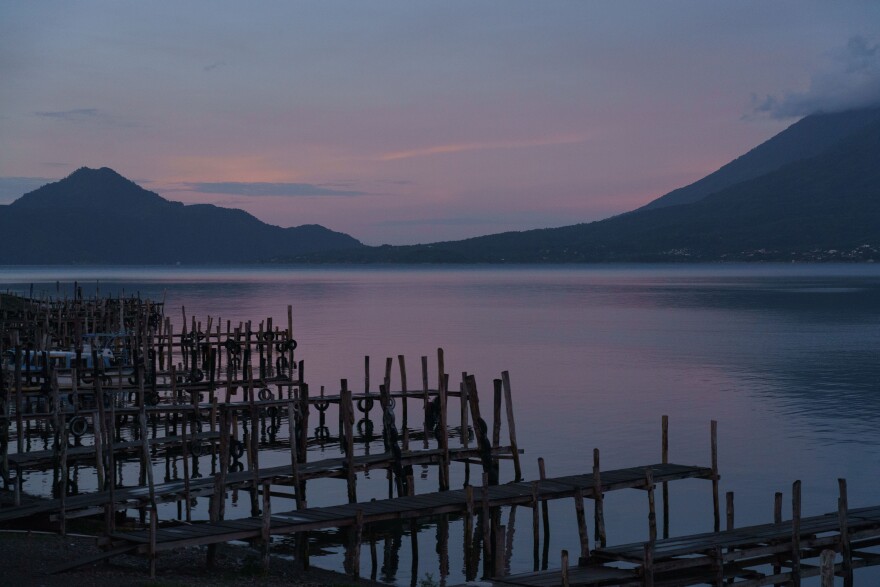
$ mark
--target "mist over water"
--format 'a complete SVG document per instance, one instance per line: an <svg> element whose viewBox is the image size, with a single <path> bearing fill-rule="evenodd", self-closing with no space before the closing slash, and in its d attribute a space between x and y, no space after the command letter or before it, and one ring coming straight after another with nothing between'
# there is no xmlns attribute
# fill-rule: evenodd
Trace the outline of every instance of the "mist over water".
<svg viewBox="0 0 880 587"><path fill-rule="evenodd" d="M851 508L875 504L880 448L880 267L865 265L490 268L303 268L299 267L217 268L2 268L1 289L71 296L75 279L86 293L135 293L166 302L166 312L179 326L182 315L238 321L274 318L276 325L285 326L288 303L293 306L294 333L311 390L335 393L342 377L357 391L363 388L365 354L371 357L373 391L377 391L387 357L406 356L410 387L420 387L420 356L429 356L432 387L436 379L436 351L442 346L452 386L464 371L475 374L483 405L491 406L492 379L509 370L525 479L537 478L537 457L546 458L549 476L586 472L591 467L593 447L602 449L603 470L660 462L660 418L669 414L672 463L709 465L709 420L719 421L721 491L735 491L737 525L771 521L774 491L783 491L788 501L793 480L802 479L805 516L836 510L837 477L847 477ZM671 483L671 535L712 530L711 487L706 480ZM606 521L610 544L647 538L647 504L643 491L610 493L606 499ZM550 566L558 566L559 549L578 549L573 502L553 502ZM519 510L510 571L531 571L531 512ZM435 548L436 523L426 522L420 535L418 575L440 576ZM329 480L309 485L310 506L345 502L345 481ZM462 582L461 521L450 522L450 583ZM392 583L410 584L409 539L405 538L397 562L379 575ZM376 471L358 484L359 500L387 496L385 475ZM417 471L416 492L436 491L436 470ZM341 569L341 548L330 548L314 564ZM453 487L462 486L464 465L453 465ZM501 482L512 480L512 466L503 461ZM293 510L293 502L273 504L273 511ZM232 508L234 516L249 515L247 504ZM396 362L391 386L400 387ZM382 451L379 441L360 450ZM364 575L369 576L369 556L363 556ZM409 413L419 413L422 404L413 402ZM861 570L862 581L879 575ZM328 424L333 430L336 416L328 413ZM322 458L317 447L309 460ZM450 411L457 422L457 402Z"/></svg>

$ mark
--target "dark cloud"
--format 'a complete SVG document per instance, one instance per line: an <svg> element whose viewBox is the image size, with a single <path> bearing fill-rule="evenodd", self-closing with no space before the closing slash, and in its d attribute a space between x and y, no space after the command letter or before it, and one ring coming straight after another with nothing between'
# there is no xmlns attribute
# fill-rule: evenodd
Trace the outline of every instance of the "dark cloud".
<svg viewBox="0 0 880 587"><path fill-rule="evenodd" d="M0 203L8 203L27 193L56 180L54 179L39 177L0 177Z"/></svg>
<svg viewBox="0 0 880 587"><path fill-rule="evenodd" d="M181 184L183 190L204 193L250 196L272 196L295 197L324 196L358 196L367 195L367 192L351 190L339 190L306 183L238 182L190 182Z"/></svg>
<svg viewBox="0 0 880 587"><path fill-rule="evenodd" d="M76 122L87 120L92 120L100 116L97 108L86 108L84 109L76 109L61 111L42 111L34 112L34 115L45 118L57 119Z"/></svg>
<svg viewBox="0 0 880 587"><path fill-rule="evenodd" d="M226 65L226 61L217 61L203 67L203 70L206 72L212 71L218 68L222 67Z"/></svg>
<svg viewBox="0 0 880 587"><path fill-rule="evenodd" d="M880 105L880 44L873 44L862 36L851 37L845 46L828 53L826 62L820 70L812 76L809 88L802 92L786 92L781 96L752 97L752 113L783 119L803 116L818 112L833 112Z"/></svg>

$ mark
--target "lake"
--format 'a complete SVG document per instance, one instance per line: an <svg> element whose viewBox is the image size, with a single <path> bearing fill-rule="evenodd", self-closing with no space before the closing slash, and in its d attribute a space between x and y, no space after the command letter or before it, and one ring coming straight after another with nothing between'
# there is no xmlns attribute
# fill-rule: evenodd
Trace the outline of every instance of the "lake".
<svg viewBox="0 0 880 587"><path fill-rule="evenodd" d="M376 391L386 357L405 355L414 382L421 355L431 357L432 370L440 346L455 386L462 370L474 374L484 402L491 398L492 379L509 370L525 479L537 478L537 457L545 457L550 476L589 471L594 446L602 450L603 469L644 465L660 461L660 423L663 413L670 417L670 460L675 463L708 465L710 419L718 420L721 490L735 492L737 526L772 521L774 491L785 492L785 517L789 516L792 481L803 481L804 516L836 511L837 477L848 479L850 507L877 504L880 457L880 265L715 265L707 266L469 267L410 268L212 267L135 268L59 267L5 267L0 270L0 287L14 291L71 295L74 280L88 293L135 293L166 301L166 313L179 323L182 315L258 321L270 315L283 325L289 303L293 306L294 333L310 387L335 393L343 377L357 390L363 384L365 355L370 355ZM670 484L672 535L712 530L711 483L694 479ZM606 522L610 544L647 539L647 506L644 492L624 491L606 496ZM553 503L550 566L558 567L560 549L579 549L572 501ZM413 578L408 537L398 551L394 544L380 546L380 580L408 586ZM532 570L531 512L520 507L510 564L512 573ZM436 524L429 524L420 534L417 578L440 575L435 548ZM310 506L345 501L345 481L329 480L309 488ZM450 521L450 584L462 581L461 521ZM359 498L384 497L387 489L384 473L359 482ZM341 569L341 548L328 546L314 564ZM415 480L418 492L436 490L436 472L432 468ZM857 571L857 582L880 582L876 570ZM463 483L463 465L453 466L453 487ZM512 467L503 461L501 481L512 480ZM365 550L362 575L370 576L369 555ZM233 515L248 515L247 506L239 505Z"/></svg>

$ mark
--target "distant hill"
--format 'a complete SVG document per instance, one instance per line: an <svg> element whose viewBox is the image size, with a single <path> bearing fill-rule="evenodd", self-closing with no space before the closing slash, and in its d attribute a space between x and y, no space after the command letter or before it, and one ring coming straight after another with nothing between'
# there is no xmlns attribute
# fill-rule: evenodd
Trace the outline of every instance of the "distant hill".
<svg viewBox="0 0 880 587"><path fill-rule="evenodd" d="M211 205L185 205L167 200L141 187L108 168L92 169L83 167L60 181L43 186L0 208L0 232L3 236L3 254L0 264L152 264L187 263L234 263L262 261L310 253L364 247L357 239L317 225L283 228L266 224L242 210L223 208Z"/></svg>
<svg viewBox="0 0 880 587"><path fill-rule="evenodd" d="M787 164L819 155L833 147L843 139L856 133L880 119L880 107L827 114L816 114L805 117L775 136L707 176L687 186L674 190L644 206L642 210L696 202L710 194L744 181L756 178L776 170Z"/></svg>
<svg viewBox="0 0 880 587"><path fill-rule="evenodd" d="M710 176L681 191L671 193L638 210L601 221L558 228L503 233L464 240L403 247L367 247L351 251L300 256L298 260L315 262L496 263L770 260L779 261L880 260L880 109L808 117Z"/></svg>

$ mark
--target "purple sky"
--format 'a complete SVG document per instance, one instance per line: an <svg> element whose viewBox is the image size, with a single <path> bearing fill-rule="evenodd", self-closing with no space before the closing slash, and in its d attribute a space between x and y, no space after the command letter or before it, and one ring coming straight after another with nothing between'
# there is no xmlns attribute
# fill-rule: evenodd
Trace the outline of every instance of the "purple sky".
<svg viewBox="0 0 880 587"><path fill-rule="evenodd" d="M284 226L318 223L373 244L426 242L595 220L629 210L707 174L815 109L835 110L875 103L880 99L880 2L705 2L332 1L243 3L237 2L0 2L0 203L8 202L44 182L65 176L80 166L110 167L169 199L243 208L267 222Z"/></svg>

